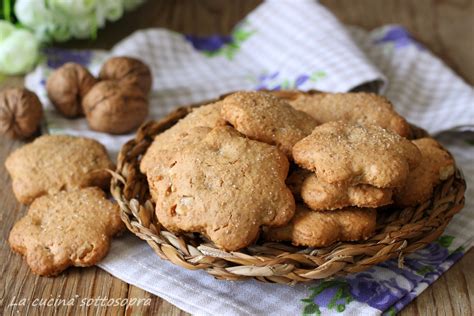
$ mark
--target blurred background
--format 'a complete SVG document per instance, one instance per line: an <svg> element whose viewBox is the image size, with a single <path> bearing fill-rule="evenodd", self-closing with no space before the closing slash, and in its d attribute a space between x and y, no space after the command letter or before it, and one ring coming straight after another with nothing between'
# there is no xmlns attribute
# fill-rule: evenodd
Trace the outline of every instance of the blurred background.
<svg viewBox="0 0 474 316"><path fill-rule="evenodd" d="M126 0L62 1L10 0L3 1L1 15L3 20L10 20L16 25L34 32L40 47L49 46L71 48L98 48L107 49L136 30L153 27L163 27L182 33L196 35L228 34L234 25L262 2L258 0L231 1L213 0ZM361 0L357 1L343 0L323 0L320 2L330 9L343 23L360 26L366 29L372 29L378 26L394 23L403 25L414 37L442 59L469 83L474 85L474 0L422 0L418 1L402 0ZM1 80L0 86L13 85L21 83L21 78ZM49 11L57 12L58 20L53 20L43 8L47 2ZM90 14L91 6L103 8ZM52 30L44 30L49 27L54 28L51 24L61 25ZM5 36L0 27L0 43ZM77 24L66 31L64 25L68 27ZM3 57L0 48L0 64ZM74 18L64 18L70 14ZM94 22L93 17L101 23ZM81 37L86 39L75 39Z"/></svg>

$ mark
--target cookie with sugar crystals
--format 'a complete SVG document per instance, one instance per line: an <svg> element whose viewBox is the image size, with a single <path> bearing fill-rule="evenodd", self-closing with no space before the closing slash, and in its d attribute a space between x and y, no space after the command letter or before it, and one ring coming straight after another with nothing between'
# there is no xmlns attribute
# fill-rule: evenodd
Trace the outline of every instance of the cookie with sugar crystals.
<svg viewBox="0 0 474 316"><path fill-rule="evenodd" d="M288 225L282 227L270 228L265 231L264 239L275 241L291 241L293 245L299 246L318 247L325 247L339 241L354 241L365 240L371 237L374 233L376 225L376 209L350 207L330 212L319 212L311 210L304 206L298 204L295 214L293 218Z"/></svg>
<svg viewBox="0 0 474 316"><path fill-rule="evenodd" d="M363 124L372 124L377 125L394 132L404 137L411 137L411 127L405 119L395 111L390 101L385 97L372 93L361 92L347 93L308 93L293 91L275 91L274 94L286 101L296 109L304 112L310 115L320 123L324 123L332 121L344 120L349 122Z"/></svg>
<svg viewBox="0 0 474 316"><path fill-rule="evenodd" d="M13 191L16 197L21 203L28 204L38 197L47 194L53 194L63 190L71 190L91 186L98 186L107 190L110 180L110 175L105 169L114 169L114 165L110 159L104 146L95 140L83 137L60 135L45 135L38 138L33 142L25 145L11 153L7 159L5 165L12 178Z"/></svg>
<svg viewBox="0 0 474 316"><path fill-rule="evenodd" d="M294 214L295 204L293 196L285 184L289 163L285 155L273 146L246 138L230 127L216 127L199 143L176 152L164 152L161 158L154 167L149 169L147 175L149 185L156 202L156 213L158 221L168 230L176 232L194 232L203 233L219 247L225 250L234 251L248 246L258 237L261 226L280 226L286 224Z"/></svg>
<svg viewBox="0 0 474 316"><path fill-rule="evenodd" d="M275 145L291 158L291 152L292 148L295 143L311 133L313 129L317 126L317 121L307 114L303 112L296 110L288 104L280 99L268 93L260 92L237 92L226 97L222 102L222 115L224 119L234 126L238 131L252 139L270 144Z"/></svg>
<svg viewBox="0 0 474 316"><path fill-rule="evenodd" d="M420 164L409 174L407 182L394 196L396 204L400 206L413 206L423 202L429 199L433 193L434 187L454 174L455 168L454 158L435 140L431 138L422 138L413 141L420 151L422 156Z"/></svg>
<svg viewBox="0 0 474 316"><path fill-rule="evenodd" d="M409 172L419 164L421 157L420 152L416 146L408 140L394 133L375 125L365 125L350 123L342 121L336 121L323 124L315 128L312 134L299 141L293 148L293 156L296 163L304 168L315 172L318 178L329 183L347 183L351 185L366 184L381 188L399 188L405 184Z"/></svg>
<svg viewBox="0 0 474 316"><path fill-rule="evenodd" d="M200 136L190 132L190 130L196 127L202 127L213 128L221 125L225 125L225 121L221 118L221 101L215 102L201 106L195 109L185 117L179 121L173 126L162 133L157 135L140 162L140 171L145 174L150 166L153 166L156 161L160 159L160 152L164 150L170 150L179 149L179 143L196 140L192 136Z"/></svg>
<svg viewBox="0 0 474 316"><path fill-rule="evenodd" d="M322 181L312 172L302 169L298 169L289 176L286 182L294 194L301 197L305 204L313 210L320 211L341 209L345 207L352 206L371 208L375 208L392 203L392 190L385 188L378 188L366 184L350 185L346 183L337 184L333 184Z"/></svg>
<svg viewBox="0 0 474 316"><path fill-rule="evenodd" d="M92 187L69 192L63 191L56 194L43 196L35 200L29 208L27 214L16 223L9 234L9 243L12 249L24 256L33 273L46 276L55 276L70 266L84 267L94 265L102 259L108 251L111 238L122 230L124 226L120 218L118 205L108 200L103 191L96 187Z"/></svg>

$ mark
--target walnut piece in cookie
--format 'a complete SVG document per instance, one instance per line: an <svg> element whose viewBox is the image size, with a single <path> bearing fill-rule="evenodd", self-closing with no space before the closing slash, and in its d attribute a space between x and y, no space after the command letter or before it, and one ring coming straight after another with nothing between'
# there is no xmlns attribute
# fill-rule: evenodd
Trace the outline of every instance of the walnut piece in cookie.
<svg viewBox="0 0 474 316"><path fill-rule="evenodd" d="M119 82L124 85L135 85L146 95L150 92L152 85L152 76L150 68L140 60L132 57L121 56L119 57L113 57L109 59L103 64L99 74L100 80L114 80Z"/></svg>
<svg viewBox="0 0 474 316"><path fill-rule="evenodd" d="M288 104L280 99L268 93L260 92L238 92L228 96L223 100L222 113L223 118L236 128L238 131L252 139L275 145L291 158L291 153L293 145L300 140L311 133L313 129L317 126L317 121L307 114L303 112L296 110Z"/></svg>
<svg viewBox="0 0 474 316"><path fill-rule="evenodd" d="M59 112L66 117L71 118L79 117L84 115L82 107L82 99L97 82L97 80L86 68L79 64L75 63L66 63L55 71L48 77L46 86L48 97Z"/></svg>
<svg viewBox="0 0 474 316"><path fill-rule="evenodd" d="M297 246L320 247L326 247L338 241L354 241L365 240L371 237L374 233L376 225L376 209L350 207L330 212L319 212L311 210L302 205L298 204L293 218L288 225L281 227L266 229L264 236L265 239L273 241L290 241Z"/></svg>
<svg viewBox="0 0 474 316"><path fill-rule="evenodd" d="M96 187L92 187L69 192L63 191L53 195L49 195L38 198L30 206L27 214L15 224L9 235L9 243L12 249L24 256L33 273L44 276L55 276L70 266L86 267L98 263L108 252L111 238L122 230L124 226L120 218L118 205L108 200L103 191Z"/></svg>
<svg viewBox="0 0 474 316"><path fill-rule="evenodd" d="M283 226L293 217L295 206L294 198L285 184L289 163L285 155L273 146L243 137L231 127L216 127L198 144L184 148L180 152L165 152L154 168L148 170L147 178L156 200L156 214L159 222L170 231L179 232L199 232L204 234L219 247L228 251L234 251L248 246L258 237L261 226Z"/></svg>
<svg viewBox="0 0 474 316"><path fill-rule="evenodd" d="M13 191L18 201L25 204L29 204L36 198L42 195L56 193L62 190L70 190L90 186L98 186L105 189L109 187L110 175L105 169L113 169L113 164L107 154L105 147L98 142L89 138L60 135L45 135L37 138L34 142L27 144L11 153L7 159L5 165L12 178Z"/></svg>
<svg viewBox="0 0 474 316"><path fill-rule="evenodd" d="M363 125L339 121L322 124L315 128L312 134L298 142L293 149L293 155L295 162L306 169L314 171L320 180L331 183L366 184L381 188L399 188L405 184L408 174L412 170L420 163L421 155L417 147L408 140L394 133L375 125Z"/></svg>
<svg viewBox="0 0 474 316"><path fill-rule="evenodd" d="M43 110L42 105L36 94L24 88L9 88L0 92L0 134L4 134L12 138L27 138L33 135L39 128L41 120L43 116Z"/></svg>
<svg viewBox="0 0 474 316"><path fill-rule="evenodd" d="M396 192L394 197L397 205L405 207L410 206L414 206L428 200L432 195L434 187L454 174L455 168L454 158L435 140L431 138L423 138L412 141L417 146L421 153L421 161L417 168L410 172L407 182L400 190Z"/></svg>
<svg viewBox="0 0 474 316"><path fill-rule="evenodd" d="M392 203L392 189L384 188L379 188L366 184L350 185L346 183L334 184L328 183L321 180L313 173L302 169L298 169L291 174L286 181L290 189L295 196L300 196L307 206L314 210L319 211L334 210L346 207L353 206L369 208L374 208L386 205Z"/></svg>
<svg viewBox="0 0 474 316"><path fill-rule="evenodd" d="M160 152L164 150L177 149L184 145L183 142L192 141L194 136L200 136L195 133L190 133L190 131L196 127L205 127L212 128L225 125L225 123L220 114L222 102L218 101L213 103L201 106L195 109L173 126L162 133L156 136L153 142L147 150L140 163L140 171L145 174L150 166L153 166L156 160L160 159Z"/></svg>
<svg viewBox="0 0 474 316"><path fill-rule="evenodd" d="M134 85L125 85L118 82L109 80L110 81L102 81L96 84L83 99L83 108L90 128L97 131L113 134L122 134L130 132L137 128L147 117L149 108L148 99L138 87Z"/></svg>
<svg viewBox="0 0 474 316"><path fill-rule="evenodd" d="M321 123L342 120L353 123L377 125L394 132L404 137L410 137L411 133L411 128L407 121L393 109L391 102L385 97L371 93L360 92L354 93L314 93L275 91L274 94L286 101L296 109L305 112Z"/></svg>

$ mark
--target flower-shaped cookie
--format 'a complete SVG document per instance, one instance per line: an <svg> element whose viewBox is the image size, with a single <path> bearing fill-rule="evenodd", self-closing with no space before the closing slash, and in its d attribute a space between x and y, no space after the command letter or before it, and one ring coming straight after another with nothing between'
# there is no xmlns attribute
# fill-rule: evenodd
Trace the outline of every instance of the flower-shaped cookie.
<svg viewBox="0 0 474 316"><path fill-rule="evenodd" d="M105 256L109 248L111 238L123 229L123 224L120 218L118 206L107 199L103 191L96 187L92 187L69 192L63 191L54 195L46 195L35 200L31 205L26 215L16 223L10 233L9 240L10 245L13 250L23 255L31 269L36 274L50 276L56 275L70 266L90 266L95 264Z"/></svg>
<svg viewBox="0 0 474 316"><path fill-rule="evenodd" d="M315 128L312 134L299 141L293 148L293 155L295 162L306 169L314 171L320 180L331 183L367 184L382 188L394 188L403 186L406 181L409 172L418 165L421 155L417 147L408 140L394 133L375 125L363 125L338 121L323 124Z"/></svg>
<svg viewBox="0 0 474 316"><path fill-rule="evenodd" d="M230 251L241 249L252 243L258 236L261 226L280 226L286 224L294 214L295 204L293 196L285 184L289 163L285 155L273 146L248 139L242 136L231 127L216 127L198 144L184 148L178 152L164 152L154 168L148 170L147 175L151 190L156 201L156 214L159 222L169 230L179 232L199 232L208 236L218 247Z"/></svg>

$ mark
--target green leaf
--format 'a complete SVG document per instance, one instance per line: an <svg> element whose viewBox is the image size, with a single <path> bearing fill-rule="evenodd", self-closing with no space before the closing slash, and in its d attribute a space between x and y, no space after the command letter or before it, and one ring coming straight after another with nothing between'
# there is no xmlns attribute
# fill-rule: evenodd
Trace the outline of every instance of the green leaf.
<svg viewBox="0 0 474 316"><path fill-rule="evenodd" d="M308 303L313 303L313 300L309 298L305 298L300 300L303 302Z"/></svg>
<svg viewBox="0 0 474 316"><path fill-rule="evenodd" d="M421 268L416 271L417 274L424 276L429 273L434 271L434 268L430 266L425 266Z"/></svg>
<svg viewBox="0 0 474 316"><path fill-rule="evenodd" d="M316 71L318 72L314 72L310 77L309 80L313 82L318 81L318 80L323 78L326 77L326 73L322 71Z"/></svg>
<svg viewBox="0 0 474 316"><path fill-rule="evenodd" d="M12 4L10 0L3 0L3 9L2 11L4 19L8 21L8 22L12 22L12 15L11 10Z"/></svg>
<svg viewBox="0 0 474 316"><path fill-rule="evenodd" d="M386 315L389 316L395 316L397 312L394 306L390 307L386 312Z"/></svg>
<svg viewBox="0 0 474 316"><path fill-rule="evenodd" d="M342 287L339 287L332 299L330 301L328 305L328 308L331 309L335 308L338 300L342 298L344 291Z"/></svg>
<svg viewBox="0 0 474 316"><path fill-rule="evenodd" d="M312 303L307 305L306 305L303 311L304 316L305 315L309 315L314 314L320 315L320 313L319 306L314 303Z"/></svg>
<svg viewBox="0 0 474 316"><path fill-rule="evenodd" d="M454 236L444 235L440 237L439 237L437 241L441 246L445 248L449 248L455 238Z"/></svg>
<svg viewBox="0 0 474 316"><path fill-rule="evenodd" d="M343 304L338 304L336 310L340 313L344 311L345 309L345 305Z"/></svg>
<svg viewBox="0 0 474 316"><path fill-rule="evenodd" d="M250 37L256 32L254 31L247 31L241 28L237 28L232 34L233 39L237 42L241 42L240 43L246 40Z"/></svg>
<svg viewBox="0 0 474 316"><path fill-rule="evenodd" d="M281 87L283 89L288 89L292 86L291 85L288 79L286 79L282 82Z"/></svg>
<svg viewBox="0 0 474 316"><path fill-rule="evenodd" d="M466 143L470 145L473 145L474 147L474 140L466 140Z"/></svg>

